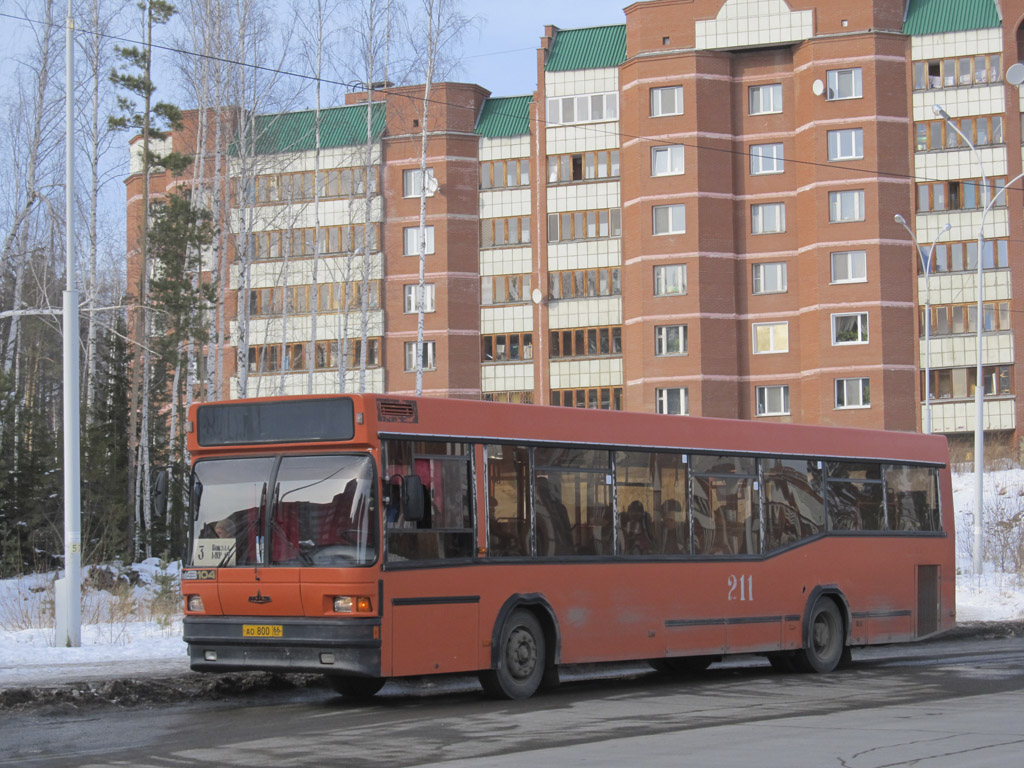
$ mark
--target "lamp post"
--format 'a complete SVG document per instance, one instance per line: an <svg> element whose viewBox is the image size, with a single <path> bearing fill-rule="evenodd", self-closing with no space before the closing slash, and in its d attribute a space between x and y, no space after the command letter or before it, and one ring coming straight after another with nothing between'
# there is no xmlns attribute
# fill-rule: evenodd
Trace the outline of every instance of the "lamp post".
<svg viewBox="0 0 1024 768"><path fill-rule="evenodd" d="M1006 188L1024 177L1022 172L1008 182L999 190L993 194L983 210L978 230L976 296L977 306L977 321L976 342L977 352L975 394L975 493L974 537L973 552L973 571L979 577L982 572L983 505L984 499L983 479L984 463L984 395L983 372L983 296L984 226L989 212L1000 196L1004 196ZM980 171L982 195L986 194L988 186L983 162L977 149L971 141L956 125L950 116L941 106L936 104L932 106L934 114L944 120L947 126L952 129L971 150Z"/></svg>
<svg viewBox="0 0 1024 768"><path fill-rule="evenodd" d="M925 397L924 432L930 435L932 431L930 373L930 328L931 324L930 311L930 273L933 260L933 253L938 241L943 235L951 230L951 225L948 221L932 242L926 257L920 246L915 235L901 214L896 214L894 218L895 222L901 224L911 237L925 273Z"/></svg>

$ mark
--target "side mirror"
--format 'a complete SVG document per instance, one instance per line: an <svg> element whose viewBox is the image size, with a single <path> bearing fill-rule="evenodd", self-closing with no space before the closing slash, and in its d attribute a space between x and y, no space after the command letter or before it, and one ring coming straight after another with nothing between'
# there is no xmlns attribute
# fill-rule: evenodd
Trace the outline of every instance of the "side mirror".
<svg viewBox="0 0 1024 768"><path fill-rule="evenodd" d="M160 471L155 477L151 493L151 498L153 513L159 516L165 516L167 509L169 475L167 469Z"/></svg>
<svg viewBox="0 0 1024 768"><path fill-rule="evenodd" d="M417 474L402 476L401 493L401 510L403 518L410 522L421 522L424 517L424 493L422 481Z"/></svg>

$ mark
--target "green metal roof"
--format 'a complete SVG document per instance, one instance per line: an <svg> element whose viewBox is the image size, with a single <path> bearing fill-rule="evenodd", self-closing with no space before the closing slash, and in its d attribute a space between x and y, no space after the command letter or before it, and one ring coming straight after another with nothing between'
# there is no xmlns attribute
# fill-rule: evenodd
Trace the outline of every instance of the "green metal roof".
<svg viewBox="0 0 1024 768"><path fill-rule="evenodd" d="M1000 15L994 0L910 0L902 33L909 35L921 35L994 28L1001 27Z"/></svg>
<svg viewBox="0 0 1024 768"><path fill-rule="evenodd" d="M493 98L485 101L474 132L486 138L499 138L529 134L529 106L533 101L533 96L518 96L514 97Z"/></svg>
<svg viewBox="0 0 1024 768"><path fill-rule="evenodd" d="M612 67L616 67L626 59L626 25L613 25L580 29L558 30L551 47L545 67L546 71L565 71Z"/></svg>
<svg viewBox="0 0 1024 768"><path fill-rule="evenodd" d="M315 131L316 111L309 111L256 116L253 128L255 135L255 154L261 155L281 153L313 151L315 147ZM360 104L320 110L320 149L366 144L366 104ZM374 102L371 131L373 140L379 139L385 129L385 111L383 102Z"/></svg>

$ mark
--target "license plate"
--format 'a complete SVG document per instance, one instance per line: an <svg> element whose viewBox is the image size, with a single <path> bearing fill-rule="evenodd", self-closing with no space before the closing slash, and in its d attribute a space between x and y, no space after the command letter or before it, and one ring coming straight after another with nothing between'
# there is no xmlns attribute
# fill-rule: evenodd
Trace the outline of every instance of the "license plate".
<svg viewBox="0 0 1024 768"><path fill-rule="evenodd" d="M251 637L278 638L283 637L283 625L242 625L242 637Z"/></svg>

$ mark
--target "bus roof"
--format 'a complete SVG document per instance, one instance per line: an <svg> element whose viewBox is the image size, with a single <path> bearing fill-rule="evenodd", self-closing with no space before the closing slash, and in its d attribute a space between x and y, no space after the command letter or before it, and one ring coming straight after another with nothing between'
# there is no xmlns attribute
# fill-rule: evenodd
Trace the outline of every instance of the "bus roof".
<svg viewBox="0 0 1024 768"><path fill-rule="evenodd" d="M763 420L741 420L532 405L507 404L456 399L366 394L358 395L320 395L224 401L191 406L189 448L196 455L282 450L324 449L327 445L372 444L379 436L402 435L467 442L584 445L730 454L770 454L827 458L855 458L947 465L948 447L944 436L827 426L789 424ZM269 404L314 399L329 400L346 397L354 403L355 425L352 441L288 441L203 448L196 439L197 409L253 403Z"/></svg>

